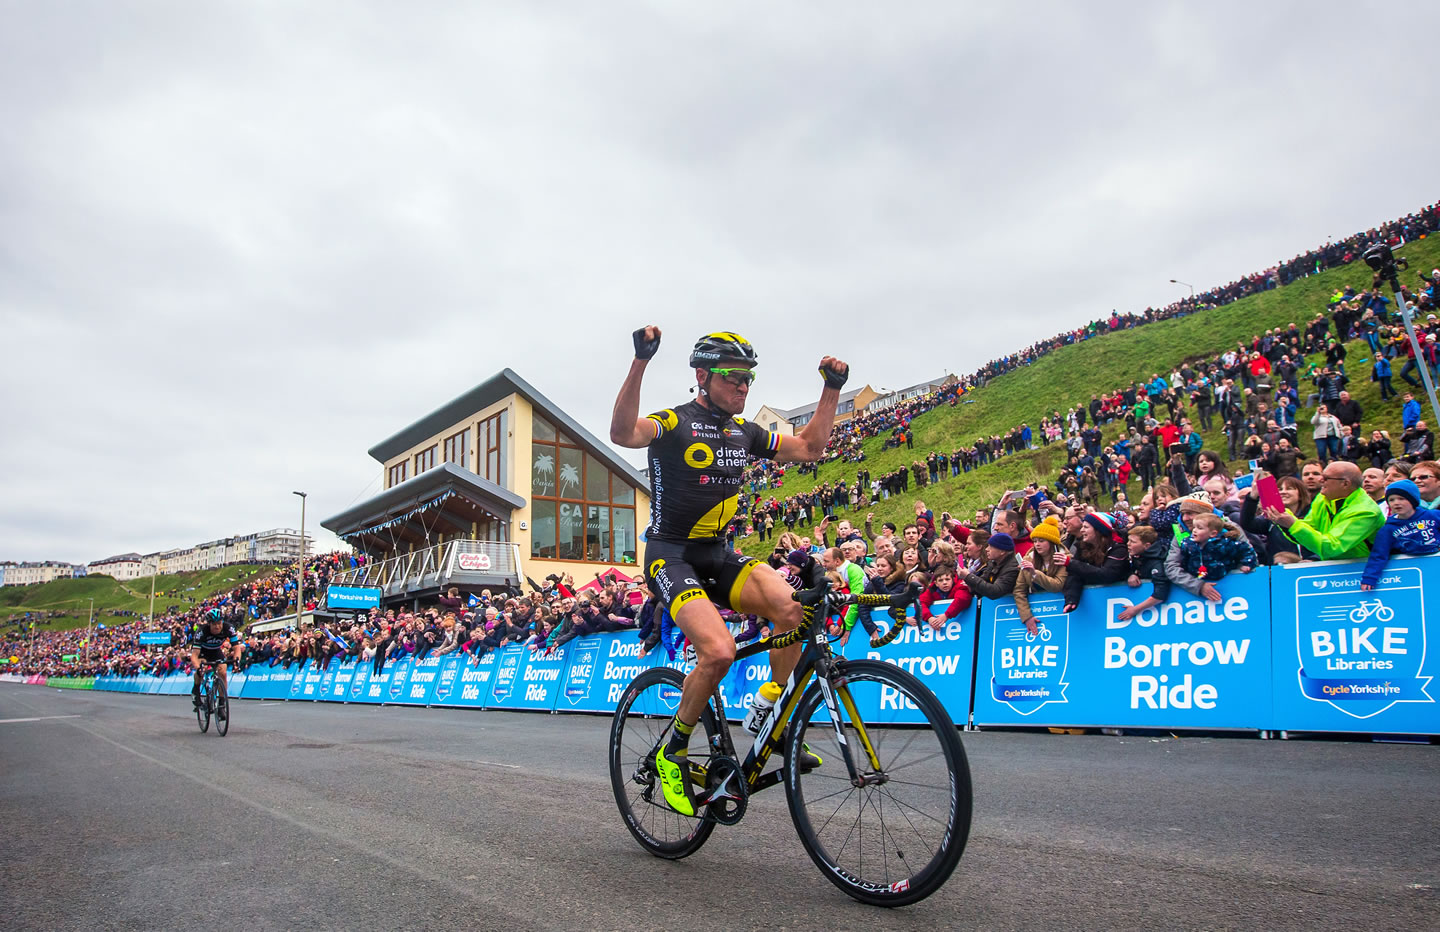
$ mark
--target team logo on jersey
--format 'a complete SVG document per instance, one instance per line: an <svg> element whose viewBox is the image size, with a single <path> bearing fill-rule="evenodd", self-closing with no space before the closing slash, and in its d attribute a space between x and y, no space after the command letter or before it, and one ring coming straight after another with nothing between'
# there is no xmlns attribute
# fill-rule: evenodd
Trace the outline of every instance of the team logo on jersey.
<svg viewBox="0 0 1440 932"><path fill-rule="evenodd" d="M714 461L715 455L713 450L709 445L697 442L688 447L684 454L684 461L693 468L702 469L711 465Z"/></svg>

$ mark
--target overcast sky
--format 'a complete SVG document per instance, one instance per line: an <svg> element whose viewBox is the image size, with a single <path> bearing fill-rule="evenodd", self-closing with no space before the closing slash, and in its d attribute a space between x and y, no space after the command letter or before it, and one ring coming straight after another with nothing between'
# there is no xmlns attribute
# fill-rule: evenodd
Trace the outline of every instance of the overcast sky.
<svg viewBox="0 0 1440 932"><path fill-rule="evenodd" d="M1184 293L1170 278L1208 288L1435 200L1436 91L1423 70L1386 69L1393 40L1423 59L1440 23L1440 5L1351 3L1029 4L1011 14L1001 4L378 2L95 2L0 4L0 559L88 561L298 523L296 488L310 492L309 527L380 490L381 468L365 449L508 365L601 437L639 325L657 322L666 334L642 398L647 410L687 399L686 349L702 331L736 329L756 343L762 362L752 405L797 406L818 397L817 358L828 352L852 362L855 382L893 388L983 361L1099 315L1165 304Z"/></svg>

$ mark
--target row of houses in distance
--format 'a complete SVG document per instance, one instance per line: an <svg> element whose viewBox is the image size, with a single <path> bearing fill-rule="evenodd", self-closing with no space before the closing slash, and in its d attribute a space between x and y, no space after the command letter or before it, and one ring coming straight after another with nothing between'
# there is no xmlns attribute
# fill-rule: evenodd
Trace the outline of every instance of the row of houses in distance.
<svg viewBox="0 0 1440 932"><path fill-rule="evenodd" d="M877 389L868 384L840 395L836 417L836 423L843 423L858 416L878 413L952 384L959 380L955 375L947 373L943 376L896 390ZM813 418L819 400L800 407L784 409L763 405L752 419L762 427L781 434L792 435L803 428Z"/></svg>
<svg viewBox="0 0 1440 932"><path fill-rule="evenodd" d="M116 555L84 565L56 561L0 562L0 586L29 585L90 575L105 575L123 581L153 576L202 570L238 563L286 564L296 562L302 555L300 531L289 528L276 528L268 530L210 541L192 546L142 555L134 552ZM313 539L306 534L305 543L308 552Z"/></svg>

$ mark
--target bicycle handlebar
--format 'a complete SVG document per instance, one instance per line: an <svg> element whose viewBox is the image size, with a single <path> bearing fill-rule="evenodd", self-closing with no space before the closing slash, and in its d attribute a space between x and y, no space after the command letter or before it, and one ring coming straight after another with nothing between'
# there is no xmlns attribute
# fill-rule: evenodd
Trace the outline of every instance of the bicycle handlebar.
<svg viewBox="0 0 1440 932"><path fill-rule="evenodd" d="M885 635L873 637L870 643L873 648L883 647L895 639L901 631L906 608L918 599L920 588L918 584L910 583L903 592L893 595L862 593L831 593L829 580L823 580L816 588L794 592L791 597L807 609L805 617L796 629L769 639L771 648L784 648L808 637L822 606L836 610L853 605L865 607L888 607L892 622L890 629Z"/></svg>

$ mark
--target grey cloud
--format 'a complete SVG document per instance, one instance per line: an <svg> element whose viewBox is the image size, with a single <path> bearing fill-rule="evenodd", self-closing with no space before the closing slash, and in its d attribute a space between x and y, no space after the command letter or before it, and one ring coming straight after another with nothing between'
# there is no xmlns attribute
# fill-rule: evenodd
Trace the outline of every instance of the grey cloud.
<svg viewBox="0 0 1440 932"><path fill-rule="evenodd" d="M8 480L0 490L0 558L91 559L297 522L291 488L311 491L311 520L339 511L377 484L368 446L508 364L602 436L635 325L659 322L667 340L642 397L645 407L672 404L687 385L682 349L695 332L723 326L750 334L764 359L754 401L796 406L816 395L815 361L829 351L853 361L857 380L889 385L960 370L1111 310L1165 303L1182 293L1168 278L1214 285L1432 200L1414 158L1436 144L1419 74L1383 93L1338 36L1372 35L1378 14L1426 36L1440 19L1432 5L1250 4L1038 4L1017 12L952 4L780 6L764 5L325 3L286 5L93 3L10 5L0 16L0 332L7 334L0 439Z"/></svg>

